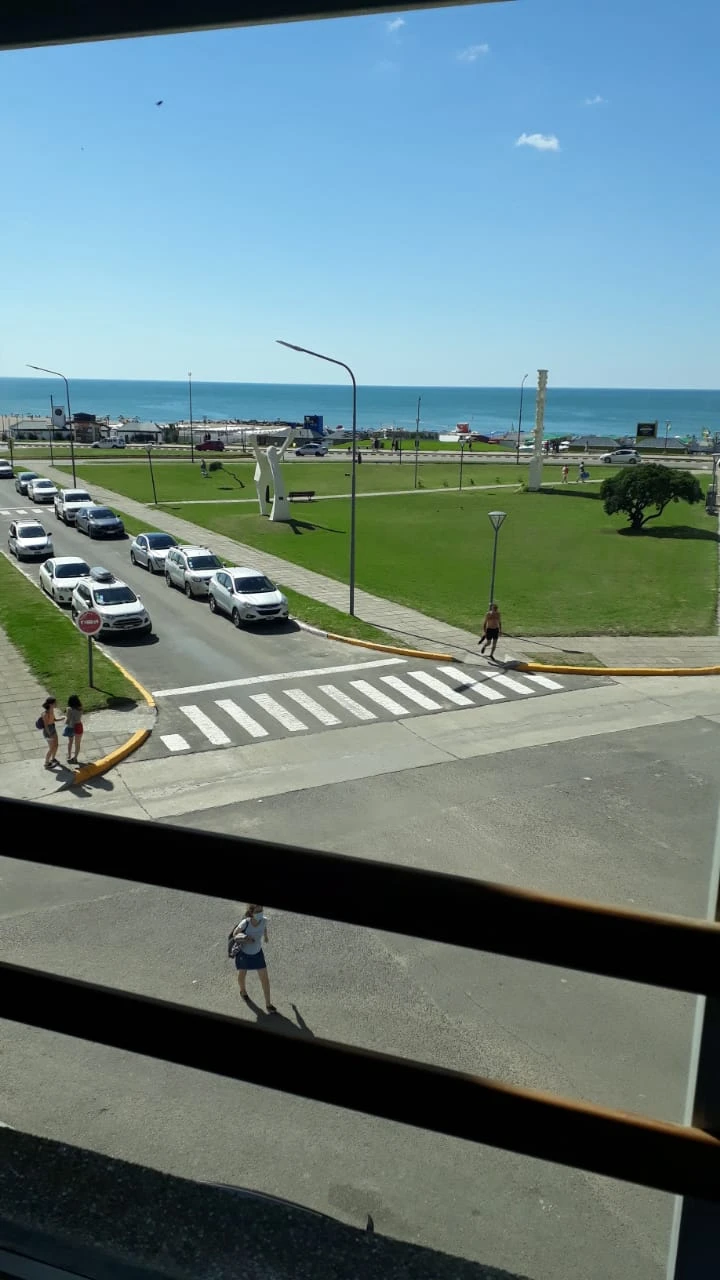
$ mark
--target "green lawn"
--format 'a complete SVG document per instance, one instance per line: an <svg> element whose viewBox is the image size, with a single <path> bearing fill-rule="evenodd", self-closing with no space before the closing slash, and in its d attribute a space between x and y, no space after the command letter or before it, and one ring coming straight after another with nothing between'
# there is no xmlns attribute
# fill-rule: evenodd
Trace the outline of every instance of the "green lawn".
<svg viewBox="0 0 720 1280"><path fill-rule="evenodd" d="M137 702L137 692L116 667L96 647L94 655L94 689L88 687L87 639L76 630L69 617L64 615L4 556L0 556L0 626L22 655L40 684L63 705L70 693L78 693L87 711L105 707L119 700Z"/></svg>
<svg viewBox="0 0 720 1280"><path fill-rule="evenodd" d="M487 512L499 507L509 513L500 533L496 590L508 632L515 635L652 634L714 634L717 581L717 527L699 506L672 505L644 536L626 536L620 518L606 518L595 490L546 490L538 494L483 491L362 500L357 507L357 586L469 629L478 629L489 587L492 534ZM174 508L186 519L341 580L347 580L349 503L338 500L296 509L294 524L270 523L249 507L191 505Z"/></svg>

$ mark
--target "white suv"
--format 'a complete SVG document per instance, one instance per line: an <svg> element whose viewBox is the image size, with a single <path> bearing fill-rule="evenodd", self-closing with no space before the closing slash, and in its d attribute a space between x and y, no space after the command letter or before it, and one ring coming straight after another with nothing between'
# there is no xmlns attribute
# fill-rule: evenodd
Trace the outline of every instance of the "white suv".
<svg viewBox="0 0 720 1280"><path fill-rule="evenodd" d="M63 521L66 525L74 524L77 512L80 507L94 505L93 501L87 491L80 489L63 489L56 492L54 496L54 509L56 518Z"/></svg>
<svg viewBox="0 0 720 1280"><path fill-rule="evenodd" d="M600 461L603 463L611 463L617 465L633 465L641 463L642 459L641 455L635 449L629 448L621 448L601 456Z"/></svg>
<svg viewBox="0 0 720 1280"><path fill-rule="evenodd" d="M94 609L102 619L101 636L116 636L132 633L144 636L152 631L152 623L143 602L127 584L118 579L109 571L100 567L91 568L89 575L78 582L72 594L70 611L74 622L83 611Z"/></svg>
<svg viewBox="0 0 720 1280"><path fill-rule="evenodd" d="M175 586L183 590L188 598L193 598L207 595L209 582L215 572L223 567L221 561L207 547L185 546L170 548L165 563L165 580L168 587Z"/></svg>

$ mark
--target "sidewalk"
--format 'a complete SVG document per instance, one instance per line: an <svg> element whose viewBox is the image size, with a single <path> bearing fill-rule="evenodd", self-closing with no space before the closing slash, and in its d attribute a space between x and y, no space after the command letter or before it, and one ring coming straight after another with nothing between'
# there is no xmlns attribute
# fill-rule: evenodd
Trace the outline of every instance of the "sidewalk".
<svg viewBox="0 0 720 1280"><path fill-rule="evenodd" d="M90 483L89 487L96 501L117 508L152 528L158 526L182 542L211 546L217 554L235 564L260 563L267 574L289 588L346 613L348 608L348 588L345 584L194 524L160 508L156 509ZM524 658L532 654L557 652L558 661L572 665L575 653L593 654L607 666L645 665L676 666L714 665L720 661L720 640L716 637L611 637L514 637L511 628L498 650L498 657ZM355 611L362 620L399 637L404 646L447 652L463 660L478 657L478 635L359 589L355 593ZM44 465L43 473L63 487L69 486L68 473Z"/></svg>

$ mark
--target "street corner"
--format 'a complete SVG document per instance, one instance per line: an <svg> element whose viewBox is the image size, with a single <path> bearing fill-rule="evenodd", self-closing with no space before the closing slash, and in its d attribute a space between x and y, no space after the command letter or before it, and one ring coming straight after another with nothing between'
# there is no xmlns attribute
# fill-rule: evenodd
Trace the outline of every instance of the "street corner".
<svg viewBox="0 0 720 1280"><path fill-rule="evenodd" d="M76 776L76 771L68 767L61 761L53 769L46 769L41 756L0 764L0 797L29 801L39 801L49 799L72 784Z"/></svg>

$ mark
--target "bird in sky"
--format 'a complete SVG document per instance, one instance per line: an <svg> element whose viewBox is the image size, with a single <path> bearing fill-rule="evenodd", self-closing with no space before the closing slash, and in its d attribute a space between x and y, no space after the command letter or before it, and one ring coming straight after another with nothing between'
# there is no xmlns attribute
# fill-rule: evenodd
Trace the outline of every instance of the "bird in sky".
<svg viewBox="0 0 720 1280"><path fill-rule="evenodd" d="M162 105L164 100L159 100L155 102L156 107L158 107Z"/></svg>

